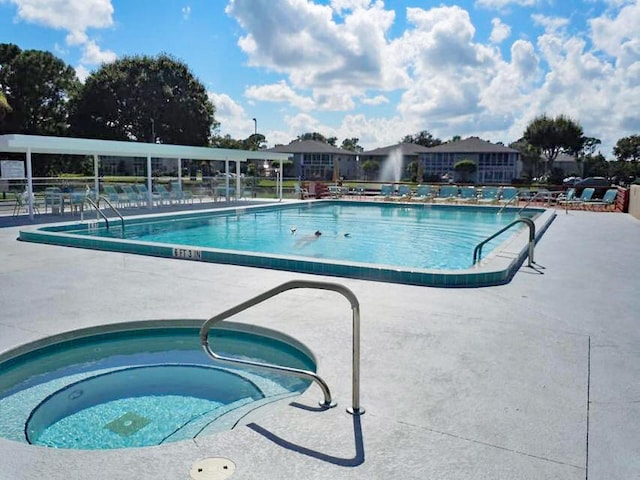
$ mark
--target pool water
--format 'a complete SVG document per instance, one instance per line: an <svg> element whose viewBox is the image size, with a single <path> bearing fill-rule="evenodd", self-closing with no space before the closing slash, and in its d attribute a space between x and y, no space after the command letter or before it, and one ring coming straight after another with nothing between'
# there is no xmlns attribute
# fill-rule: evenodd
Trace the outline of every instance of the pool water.
<svg viewBox="0 0 640 480"><path fill-rule="evenodd" d="M250 410L279 399L297 395L308 387L309 382L295 377L219 365L205 354L199 343L199 329L171 327L111 332L58 341L0 363L0 436L17 441L59 448L101 449L149 446L187 439L232 427ZM214 329L210 336L212 347L229 356L311 370L315 370L315 363L308 353L282 339L235 330Z"/></svg>
<svg viewBox="0 0 640 480"><path fill-rule="evenodd" d="M476 245L518 217L515 210L506 210L497 216L497 208L485 207L451 206L397 205L382 203L321 203L317 204L275 209L242 210L224 214L217 213L204 218L176 219L127 225L123 238L138 241L261 253L318 259L425 269L465 269L472 266L473 252ZM121 238L121 229L101 229L88 232L84 229L74 233ZM521 226L489 243L483 250L486 254ZM317 231L322 233L318 236L313 234Z"/></svg>

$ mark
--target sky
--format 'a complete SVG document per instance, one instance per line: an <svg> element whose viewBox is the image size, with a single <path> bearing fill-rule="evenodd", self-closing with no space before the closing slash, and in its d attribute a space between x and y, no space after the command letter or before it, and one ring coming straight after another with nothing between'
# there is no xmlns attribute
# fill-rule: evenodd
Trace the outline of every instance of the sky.
<svg viewBox="0 0 640 480"><path fill-rule="evenodd" d="M619 138L640 133L640 0L469 0L447 1L401 0L0 0L0 42L17 44L21 49L48 50L74 68L82 81L104 63L126 56L168 54L186 63L207 90L215 108L220 134L243 140L256 131L266 136L268 145L285 144L306 132L319 132L326 137L357 138L365 150L397 144L404 136L427 130L445 142L455 136L473 136L506 144L520 139L529 121L540 115L567 115L580 123L586 136L600 138L602 154L612 160L612 149Z"/></svg>

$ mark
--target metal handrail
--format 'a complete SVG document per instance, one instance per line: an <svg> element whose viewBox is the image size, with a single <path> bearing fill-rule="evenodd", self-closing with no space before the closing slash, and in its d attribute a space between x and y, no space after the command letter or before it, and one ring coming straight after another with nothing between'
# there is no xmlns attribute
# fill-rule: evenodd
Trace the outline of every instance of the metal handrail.
<svg viewBox="0 0 640 480"><path fill-rule="evenodd" d="M280 285L235 306L211 318L204 323L200 331L201 344L208 355L216 360L228 363L245 365L305 378L317 382L323 393L325 400L319 404L325 408L330 408L336 405L332 400L329 388L325 381L318 375L311 371L253 361L221 356L212 351L208 341L209 331L213 324L226 319L236 314L288 290L303 288L309 288L334 291L343 295L351 303L352 312L352 406L346 409L351 415L361 415L366 412L359 403L360 369L360 316L359 303L352 291L341 285L333 283L314 281L293 280Z"/></svg>
<svg viewBox="0 0 640 480"><path fill-rule="evenodd" d="M102 196L100 196L99 195L97 204L99 207L100 200L103 200L119 218L121 222L122 226L122 230L124 233L125 226L125 222L124 218L121 214L106 197Z"/></svg>
<svg viewBox="0 0 640 480"><path fill-rule="evenodd" d="M520 217L486 239L481 242L475 247L473 257L473 265L480 261L482 252L482 247L487 243L507 230L518 223L526 223L529 227L529 237L528 266L532 268L534 261L535 231L535 223L530 218L524 217Z"/></svg>
<svg viewBox="0 0 640 480"><path fill-rule="evenodd" d="M88 202L105 221L107 230L109 230L110 225L109 224L109 220L107 216L100 210L98 206L90 197L86 196L84 201Z"/></svg>
<svg viewBox="0 0 640 480"><path fill-rule="evenodd" d="M546 195L548 196L549 195L549 191L537 191L525 204L517 213L519 214L525 209L535 200L538 198L544 198L542 197Z"/></svg>
<svg viewBox="0 0 640 480"><path fill-rule="evenodd" d="M497 215L500 215L504 209L514 201L515 201L519 200L519 196L517 194L512 197L504 204L503 204L499 210L498 209Z"/></svg>

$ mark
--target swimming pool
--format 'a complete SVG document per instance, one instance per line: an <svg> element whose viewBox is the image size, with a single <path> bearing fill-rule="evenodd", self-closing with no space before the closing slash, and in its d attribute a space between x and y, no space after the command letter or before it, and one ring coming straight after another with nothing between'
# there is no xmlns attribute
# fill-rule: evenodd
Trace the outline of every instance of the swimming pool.
<svg viewBox="0 0 640 480"><path fill-rule="evenodd" d="M498 215L499 207L416 204L397 204L382 202L357 202L318 201L283 205L248 207L175 215L152 216L127 220L124 230L113 220L108 230L103 222L87 222L20 231L21 240L178 258L391 282L436 286L477 286L501 284L508 282L526 256L526 246L520 241L526 234L515 227L488 244L484 251L491 252L480 265L472 265L474 248L479 243L521 215L535 219L538 239L547 227L555 214L539 209L528 209L521 213L516 208L507 208ZM510 257L508 265L495 259Z"/></svg>
<svg viewBox="0 0 640 480"><path fill-rule="evenodd" d="M21 347L18 351L5 353L0 358L0 436L16 441L58 448L93 449L123 448L156 445L193 438L232 427L257 408L302 393L310 383L297 377L222 366L204 353L199 342L199 331L202 321L150 321L115 325L68 333ZM315 360L307 348L290 338L270 330L230 323L212 330L210 340L220 352L242 359L271 363L315 371Z"/></svg>

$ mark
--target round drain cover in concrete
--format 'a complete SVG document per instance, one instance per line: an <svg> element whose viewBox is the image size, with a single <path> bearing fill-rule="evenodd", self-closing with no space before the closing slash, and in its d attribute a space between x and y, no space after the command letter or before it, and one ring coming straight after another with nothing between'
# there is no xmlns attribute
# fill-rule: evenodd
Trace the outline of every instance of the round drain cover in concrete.
<svg viewBox="0 0 640 480"><path fill-rule="evenodd" d="M192 467L190 471L190 478L193 480L223 480L232 476L235 471L235 465L231 460L220 457L215 458L208 458L197 461Z"/></svg>

